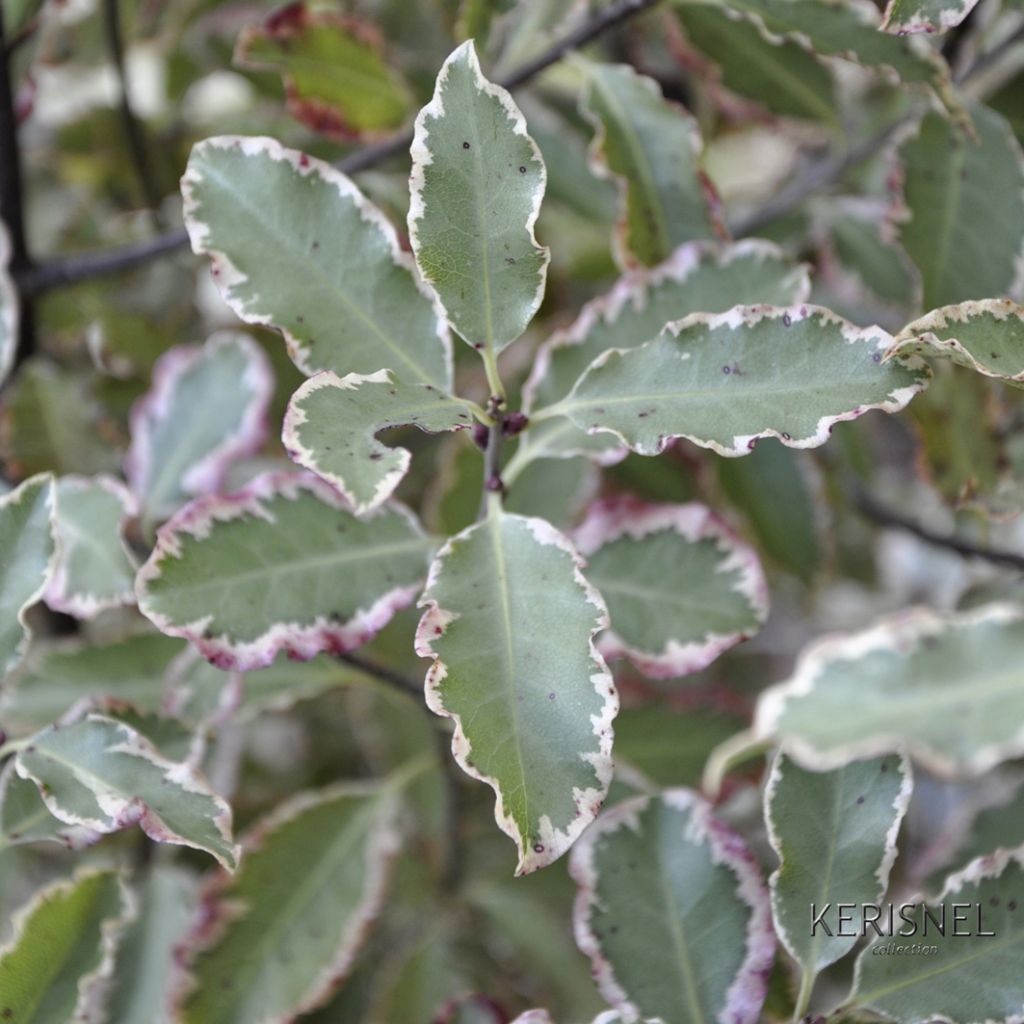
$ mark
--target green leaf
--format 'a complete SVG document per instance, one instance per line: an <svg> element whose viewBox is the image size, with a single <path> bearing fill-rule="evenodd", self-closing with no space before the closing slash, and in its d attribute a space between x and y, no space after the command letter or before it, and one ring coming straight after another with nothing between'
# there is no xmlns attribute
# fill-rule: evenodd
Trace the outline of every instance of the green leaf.
<svg viewBox="0 0 1024 1024"><path fill-rule="evenodd" d="M10 246L9 237L5 227L0 224L0 385L5 381L13 366L17 349L20 318L20 312L17 292L13 281L8 271L10 256Z"/></svg>
<svg viewBox="0 0 1024 1024"><path fill-rule="evenodd" d="M16 1024L51 1024L73 1020L100 1020L102 984L112 968L112 960L125 920L134 912L116 871L103 870L79 873L73 880L57 882L40 891L16 916L14 940L0 952L0 1016Z"/></svg>
<svg viewBox="0 0 1024 1024"><path fill-rule="evenodd" d="M36 782L51 813L62 821L106 835L137 823L153 841L183 845L206 851L232 870L237 862L237 849L231 841L231 809L193 768L164 759L147 739L128 725L94 713L73 724L51 727L37 734L15 757L18 775Z"/></svg>
<svg viewBox="0 0 1024 1024"><path fill-rule="evenodd" d="M163 633L188 639L217 667L245 670L268 666L280 650L303 659L325 650L340 654L367 641L416 596L426 568L431 546L412 514L400 506L386 506L358 520L335 491L314 477L269 473L256 479L244 490L228 497L196 500L160 530L155 551L139 573L137 584L140 609Z"/></svg>
<svg viewBox="0 0 1024 1024"><path fill-rule="evenodd" d="M976 142L937 113L929 113L921 122L917 132L900 146L905 212L899 230L903 246L922 274L924 308L928 310L951 303L1007 295L1016 284L1024 252L1024 155L1007 122L999 114L977 103L969 108L977 138Z"/></svg>
<svg viewBox="0 0 1024 1024"><path fill-rule="evenodd" d="M456 726L451 750L460 766L473 777L487 783L496 793L495 818L499 827L517 843L519 875L547 865L564 853L598 812L611 779L612 721L619 705L611 675L593 643L593 636L608 624L604 603L580 571L580 559L566 538L543 520L504 513L493 504L486 519L452 538L437 554L420 606L426 609L417 632L416 653L435 659L426 678L427 705L436 713L452 718Z"/></svg>
<svg viewBox="0 0 1024 1024"><path fill-rule="evenodd" d="M1024 388L1024 308L1008 300L992 299L962 303L935 310L910 324L897 334L886 358L916 354L928 357L943 356L982 375L1006 381Z"/></svg>
<svg viewBox="0 0 1024 1024"><path fill-rule="evenodd" d="M135 565L124 538L124 527L134 513L136 505L127 489L115 478L101 475L94 477L66 476L57 480L57 508L56 527L59 551L55 572L46 589L45 601L53 609L83 619L91 619L104 610L134 603L134 587Z"/></svg>
<svg viewBox="0 0 1024 1024"><path fill-rule="evenodd" d="M917 927L914 937L879 937L859 955L848 1005L851 1009L869 1009L903 1024L921 1024L938 1019L954 1021L1016 1021L1024 1004L1024 976L1020 969L1024 938L1019 906L1024 878L1020 852L1003 852L976 860L961 872L950 877L937 903L930 904L932 921L925 921L925 904L917 904L911 917ZM900 955L890 947L916 944L935 949L928 955ZM941 916L946 921L945 935L940 935L933 922ZM954 905L960 905L959 924L954 925ZM900 923L900 931L909 931L910 925ZM977 934L982 931L993 933L987 937Z"/></svg>
<svg viewBox="0 0 1024 1024"><path fill-rule="evenodd" d="M666 260L680 244L691 240L717 238L726 232L713 210L714 195L700 168L702 141L696 120L682 106L664 98L656 82L624 64L603 64L580 59L577 63L585 75L580 110L595 130L590 159L595 173L618 184L620 213L614 243L617 262L624 267L639 264L651 266Z"/></svg>
<svg viewBox="0 0 1024 1024"><path fill-rule="evenodd" d="M787 307L749 306L714 315L695 314L669 326L661 336L632 350L611 350L592 364L567 398L546 410L543 416L568 415L578 427L592 433L608 433L641 455L658 455L673 437L682 437L726 456L746 455L760 437L775 436L791 447L815 447L826 442L835 423L859 417L872 409L897 412L927 385L927 369L917 364L881 363L892 338L878 328L859 329L822 307L803 305Z"/></svg>
<svg viewBox="0 0 1024 1024"><path fill-rule="evenodd" d="M939 774L981 774L1000 762L1024 754L1020 723L1024 715L1024 613L1012 604L996 604L962 613L942 613L921 609L904 612L865 631L823 639L804 650L791 679L761 694L755 719L755 737L778 739L806 768L834 768L857 756L875 756L901 749L902 744L930 770Z"/></svg>
<svg viewBox="0 0 1024 1024"><path fill-rule="evenodd" d="M236 459L255 454L265 438L267 411L273 389L273 376L263 351L246 335L236 332L221 332L212 336L204 346L177 346L164 354L154 368L152 389L135 405L132 415L132 442L126 462L127 478L140 506L142 521L148 524L163 521L190 498L219 490L229 465Z"/></svg>
<svg viewBox="0 0 1024 1024"><path fill-rule="evenodd" d="M659 679L685 676L706 667L724 651L758 631L768 614L768 588L756 554L705 506L695 503L683 505L651 505L627 495L594 503L573 538L587 562L588 576L607 602L612 628L599 639L599 651L610 660L626 656L643 674Z"/></svg>
<svg viewBox="0 0 1024 1024"><path fill-rule="evenodd" d="M211 255L214 277L226 302L244 321L272 326L284 335L292 359L307 376L328 368L342 375L351 372L369 374L387 366L408 381L449 388L451 377L450 344L446 327L416 278L412 260L401 249L392 225L348 178L324 162L283 147L271 139L224 136L205 140L194 147L182 183L185 218L195 252Z"/></svg>
<svg viewBox="0 0 1024 1024"><path fill-rule="evenodd" d="M468 40L450 55L439 73L433 99L417 116L413 145L408 224L412 248L424 279L434 288L451 326L469 343L492 357L521 335L539 307L544 291L549 253L533 236L544 192L547 174L539 149L527 133L525 119L507 91L484 78L473 43Z"/></svg>
<svg viewBox="0 0 1024 1024"><path fill-rule="evenodd" d="M978 0L890 0L885 8L883 30L902 36L911 33L936 33L960 25L977 4Z"/></svg>
<svg viewBox="0 0 1024 1024"><path fill-rule="evenodd" d="M386 501L408 470L412 455L406 448L388 448L375 438L384 429L412 424L429 433L462 429L472 425L472 415L467 404L427 384L404 384L386 369L370 375L350 374L342 378L328 371L307 380L292 397L284 423L283 443L296 463L316 473L342 493L359 516Z"/></svg>
<svg viewBox="0 0 1024 1024"><path fill-rule="evenodd" d="M57 546L55 522L55 483L49 474L41 474L31 478L12 491L0 496L0 576L0 677L19 664L24 655L31 635L25 616L27 609L41 598L56 568Z"/></svg>
<svg viewBox="0 0 1024 1024"><path fill-rule="evenodd" d="M281 73L285 85L289 114L317 132L342 140L400 127L411 105L410 92L400 76L385 63L379 35L371 24L327 10L310 11L304 1L283 6L267 15L262 24L247 27L239 37L234 56L235 65L254 70L275 70Z"/></svg>
<svg viewBox="0 0 1024 1024"><path fill-rule="evenodd" d="M829 69L804 45L767 33L741 12L729 7L687 3L675 5L675 14L692 49L684 58L699 74L701 80L718 85L776 114L837 125L839 118L835 95L835 82Z"/></svg>
<svg viewBox="0 0 1024 1024"><path fill-rule="evenodd" d="M781 754L775 759L765 790L765 818L771 844L781 863L769 879L776 935L803 970L805 993L819 972L851 951L859 936L847 936L838 919L838 903L861 905L879 902L888 888L890 871L897 855L896 839L910 800L913 784L909 765L903 758L895 756L852 762L829 772L809 772ZM824 925L811 925L819 916Z"/></svg>
<svg viewBox="0 0 1024 1024"><path fill-rule="evenodd" d="M14 770L15 766L13 760L7 763L0 772L0 851L7 846L40 841L59 842L67 848L73 850L88 846L100 838L99 834L88 829L68 824L54 817L46 806L38 788L32 781L21 778Z"/></svg>
<svg viewBox="0 0 1024 1024"><path fill-rule="evenodd" d="M753 1024L759 1019L775 949L768 896L757 865L740 838L711 816L709 805L690 790L672 789L656 797L641 796L627 800L602 815L581 839L571 857L570 871L579 888L575 914L575 930L578 946L591 959L601 995L629 1021L650 1017L679 1024L728 1021L732 1024Z"/></svg>
<svg viewBox="0 0 1024 1024"><path fill-rule="evenodd" d="M254 828L244 841L244 859L235 877L219 879L206 895L207 915L187 944L197 950L189 967L192 978L179 1017L186 1024L242 1024L284 1022L320 1005L344 979L373 919L380 910L392 862L401 838L395 823L395 792L346 785L315 793L299 794Z"/></svg>
<svg viewBox="0 0 1024 1024"><path fill-rule="evenodd" d="M524 390L524 407L529 411L545 407L567 396L581 375L596 358L611 348L632 348L657 336L668 323L697 312L721 313L738 303L765 303L784 306L805 301L811 292L806 267L794 264L772 243L750 239L727 245L696 243L681 246L666 262L651 270L641 269L625 274L607 294L585 305L572 325L552 335L541 347ZM534 457L570 455L580 451L590 452L604 461L618 457L621 449L609 436L584 434L568 417L560 417L533 425L520 442Z"/></svg>

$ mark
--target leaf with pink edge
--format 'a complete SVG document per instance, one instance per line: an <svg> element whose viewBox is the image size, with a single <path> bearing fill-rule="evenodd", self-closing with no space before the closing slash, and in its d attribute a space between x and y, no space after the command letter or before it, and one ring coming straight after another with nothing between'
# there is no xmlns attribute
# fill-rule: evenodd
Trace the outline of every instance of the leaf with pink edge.
<svg viewBox="0 0 1024 1024"><path fill-rule="evenodd" d="M657 678L683 676L703 669L728 648L758 631L768 614L768 587L757 556L726 524L702 504L654 505L625 496L594 503L573 538L587 561L587 575L607 601L612 628L599 639L599 649L608 660L626 656L642 673Z"/></svg>
<svg viewBox="0 0 1024 1024"><path fill-rule="evenodd" d="M162 632L190 640L216 666L244 671L269 665L280 650L304 660L322 651L345 652L366 642L417 595L433 547L410 512L398 505L386 505L359 519L331 487L311 475L270 473L257 478L243 491L228 497L198 499L159 530L156 547L136 579L140 609Z"/></svg>
<svg viewBox="0 0 1024 1024"><path fill-rule="evenodd" d="M884 13L883 30L898 35L905 35L913 33L939 33L960 25L977 4L978 0L889 0Z"/></svg>
<svg viewBox="0 0 1024 1024"><path fill-rule="evenodd" d="M574 919L577 945L590 957L602 996L628 1021L651 1018L682 1024L699 1024L714 1020L740 1024L756 1024L766 997L775 948L768 894L756 862L740 838L713 817L709 805L691 790L669 789L659 795L634 797L603 813L582 838L571 856L570 871L578 887Z"/></svg>

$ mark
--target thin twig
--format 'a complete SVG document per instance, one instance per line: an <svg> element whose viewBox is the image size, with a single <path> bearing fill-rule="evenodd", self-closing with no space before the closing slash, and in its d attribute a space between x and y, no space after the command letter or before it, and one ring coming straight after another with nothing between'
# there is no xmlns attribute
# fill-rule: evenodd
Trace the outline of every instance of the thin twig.
<svg viewBox="0 0 1024 1024"><path fill-rule="evenodd" d="M952 551L966 558L976 558L1024 572L1024 556L1011 551L990 548L950 534L942 534L925 527L914 520L884 506L869 494L859 490L853 496L855 506L869 520L877 525L906 532L933 546Z"/></svg>
<svg viewBox="0 0 1024 1024"><path fill-rule="evenodd" d="M955 78L957 84L963 86L989 69L997 63L1001 61L1004 56L1017 46L1024 44L1024 25L1021 25L1001 42L991 49L981 54L973 64Z"/></svg>
<svg viewBox="0 0 1024 1024"><path fill-rule="evenodd" d="M104 0L104 25L109 53L118 81L120 96L120 114L125 138L143 200L151 214L156 227L162 226L159 209L161 198L161 191L155 178L143 127L134 112L126 69L120 11L120 0Z"/></svg>
<svg viewBox="0 0 1024 1024"><path fill-rule="evenodd" d="M338 660L402 691L422 697L423 689L422 685L411 677L399 671L380 664L360 654L350 652L336 656Z"/></svg>
<svg viewBox="0 0 1024 1024"><path fill-rule="evenodd" d="M151 239L103 250L55 257L31 270L26 269L15 276L22 295L34 295L44 291L127 270L185 247L189 238L184 230L178 229ZM617 0L580 25L535 58L499 81L509 90L519 87L562 59L571 51L590 42L605 32L654 6L661 0ZM412 131L403 131L348 155L334 164L344 173L353 174L377 165L407 150L412 142Z"/></svg>

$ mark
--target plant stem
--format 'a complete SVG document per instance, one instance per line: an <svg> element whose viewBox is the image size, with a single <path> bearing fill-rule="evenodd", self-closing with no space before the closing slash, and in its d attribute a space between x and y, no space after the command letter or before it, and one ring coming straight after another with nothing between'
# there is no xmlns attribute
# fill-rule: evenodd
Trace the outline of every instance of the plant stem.
<svg viewBox="0 0 1024 1024"><path fill-rule="evenodd" d="M810 968L805 968L802 973L799 990L792 1020L794 1024L798 1024L807 1012L815 980L815 973Z"/></svg>
<svg viewBox="0 0 1024 1024"><path fill-rule="evenodd" d="M379 664L360 654L350 652L338 655L338 660L380 680L404 692L422 697L422 687L420 683L411 677L401 672Z"/></svg>

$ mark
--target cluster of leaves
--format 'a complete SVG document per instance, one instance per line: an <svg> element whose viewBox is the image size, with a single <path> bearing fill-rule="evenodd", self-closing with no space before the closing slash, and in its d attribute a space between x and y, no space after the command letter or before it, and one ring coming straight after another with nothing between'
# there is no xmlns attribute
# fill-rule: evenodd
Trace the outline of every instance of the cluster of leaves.
<svg viewBox="0 0 1024 1024"><path fill-rule="evenodd" d="M1024 608L1018 572L1024 450L1024 153L1002 109L1022 94L1018 10L966 22L948 50L916 34L958 27L972 5L834 0L674 0L666 4L463 3L370 5L378 22L294 3L242 28L233 59L276 104L278 70L296 149L263 135L217 134L195 142L181 181L183 220L202 269L187 261L150 267L136 290L101 283L36 304L15 272L0 275L0 455L11 486L0 498L0 907L11 920L0 955L0 1018L17 1022L474 1021L698 1022L800 1019L810 1008L906 1022L1019 1019L1024 1009L1024 785ZM934 956L901 957L841 932L838 907L917 892L934 905L979 903L995 936L940 937ZM864 530L878 490L956 524L951 548L993 557L981 567ZM498 83L584 19L641 9L612 56L601 44L554 65L516 99ZM226 57L211 3L178 23L148 28L174 42L182 107ZM408 164L353 180L325 158L406 124L420 98ZM86 167L99 220L120 192L58 132L54 195ZM51 19L42 11L28 71L45 82L56 38L88 45L89 21ZM862 138L859 157L830 155L787 197L802 154L836 147L844 131ZM15 359L29 302L46 350ZM169 150L205 132L203 124L165 125ZM96 232L67 214L66 236Z"/></svg>

